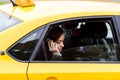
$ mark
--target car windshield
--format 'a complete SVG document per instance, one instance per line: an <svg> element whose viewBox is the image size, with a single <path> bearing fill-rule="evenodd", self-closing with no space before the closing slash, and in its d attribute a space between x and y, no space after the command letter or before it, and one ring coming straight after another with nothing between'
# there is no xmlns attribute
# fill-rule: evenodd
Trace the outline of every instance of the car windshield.
<svg viewBox="0 0 120 80"><path fill-rule="evenodd" d="M21 21L13 17L12 17L9 15L5 13L0 11L0 32L5 30L21 22Z"/></svg>

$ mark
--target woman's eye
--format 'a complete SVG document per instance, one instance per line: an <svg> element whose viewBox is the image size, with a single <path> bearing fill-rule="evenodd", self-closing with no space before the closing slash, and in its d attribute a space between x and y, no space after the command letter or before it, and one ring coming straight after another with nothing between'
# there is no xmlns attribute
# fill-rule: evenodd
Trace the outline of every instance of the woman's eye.
<svg viewBox="0 0 120 80"><path fill-rule="evenodd" d="M60 44L60 42L57 42L57 44Z"/></svg>
<svg viewBox="0 0 120 80"><path fill-rule="evenodd" d="M55 42L58 44L59 44L62 42L60 41Z"/></svg>
<svg viewBox="0 0 120 80"><path fill-rule="evenodd" d="M57 42L55 43L59 44L63 42L62 40L55 41Z"/></svg>

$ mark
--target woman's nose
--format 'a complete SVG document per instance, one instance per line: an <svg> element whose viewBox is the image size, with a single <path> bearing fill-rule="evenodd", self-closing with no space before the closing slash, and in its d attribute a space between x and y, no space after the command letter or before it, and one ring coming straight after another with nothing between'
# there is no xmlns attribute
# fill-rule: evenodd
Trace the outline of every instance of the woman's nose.
<svg viewBox="0 0 120 80"><path fill-rule="evenodd" d="M64 47L63 41L61 44L62 47Z"/></svg>

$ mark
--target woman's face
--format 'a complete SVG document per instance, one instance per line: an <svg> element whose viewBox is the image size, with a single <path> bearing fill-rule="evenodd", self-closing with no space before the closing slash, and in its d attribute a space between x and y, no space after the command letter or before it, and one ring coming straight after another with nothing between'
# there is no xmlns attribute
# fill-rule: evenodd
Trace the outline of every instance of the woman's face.
<svg viewBox="0 0 120 80"><path fill-rule="evenodd" d="M64 46L63 42L65 37L65 36L64 32L55 43L56 43L60 52L62 51L62 49Z"/></svg>

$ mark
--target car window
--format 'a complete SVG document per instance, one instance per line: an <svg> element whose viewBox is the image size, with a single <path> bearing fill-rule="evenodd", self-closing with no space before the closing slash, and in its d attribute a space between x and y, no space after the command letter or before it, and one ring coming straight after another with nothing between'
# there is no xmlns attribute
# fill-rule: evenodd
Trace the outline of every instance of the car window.
<svg viewBox="0 0 120 80"><path fill-rule="evenodd" d="M32 32L24 37L19 41L11 47L10 48L8 51L9 55L18 60L27 61L28 61L32 53L33 52L36 45L43 30L43 29L43 28L36 31Z"/></svg>
<svg viewBox="0 0 120 80"><path fill-rule="evenodd" d="M23 22L19 20L18 19L13 17L12 15L12 17L9 15L5 13L0 11L0 32L11 27L12 27L17 24Z"/></svg>
<svg viewBox="0 0 120 80"><path fill-rule="evenodd" d="M115 61L119 60L117 58L117 54L119 54L118 47L118 45L113 36L113 35L110 24L106 21L101 21L95 22L97 21L93 22L95 21L91 22L83 22L78 23L78 25L76 29L72 31L72 35L71 33L69 40L69 44L70 42L71 44L72 45L68 46L70 48L65 47L67 48L63 50L63 56L65 61L99 61L103 62L108 61ZM68 45L68 41L67 43L64 44Z"/></svg>
<svg viewBox="0 0 120 80"><path fill-rule="evenodd" d="M60 26L61 27L65 30L65 34L64 47L61 53L63 58L63 61L98 61L102 62L113 61L118 61L119 59L118 57L120 52L119 52L118 48L118 43L116 39L116 35L114 29L114 25L112 23L111 19L94 19L90 18L92 19L85 19L69 20L56 23L50 24L49 27L51 28L56 26ZM49 51L47 43L45 45L46 39L46 37L43 42L43 44L40 51L42 51L43 52L38 52L39 56L42 56L40 57L36 56L34 60L43 61L50 61L49 56L50 54L48 53ZM47 31L46 36L48 35L50 30Z"/></svg>

